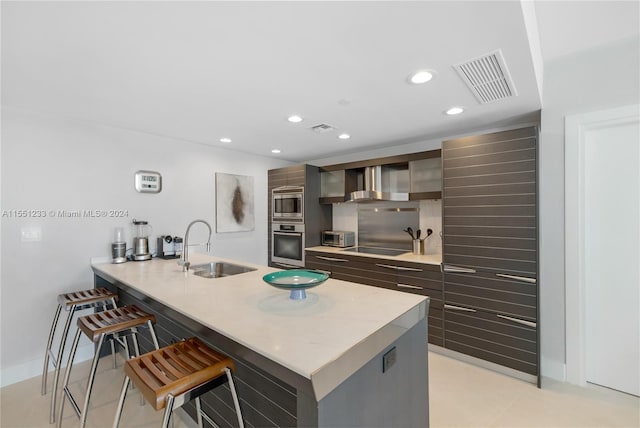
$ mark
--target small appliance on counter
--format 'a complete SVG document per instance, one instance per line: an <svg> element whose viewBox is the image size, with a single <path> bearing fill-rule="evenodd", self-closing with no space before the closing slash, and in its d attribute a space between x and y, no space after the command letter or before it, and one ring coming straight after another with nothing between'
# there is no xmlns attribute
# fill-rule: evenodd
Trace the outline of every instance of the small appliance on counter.
<svg viewBox="0 0 640 428"><path fill-rule="evenodd" d="M133 219L134 230L133 232L134 236L133 241L133 252L134 250L133 259L135 261L143 261L151 259L151 255L149 250L148 237L150 233L151 229L147 221Z"/></svg>
<svg viewBox="0 0 640 428"><path fill-rule="evenodd" d="M116 264L123 263L127 261L126 256L126 243L124 237L124 232L122 227L116 227L114 233L114 239L111 246L112 252L112 262Z"/></svg>
<svg viewBox="0 0 640 428"><path fill-rule="evenodd" d="M322 231L322 238L321 242L323 246L343 247L342 248L354 246L355 244L355 233L348 231Z"/></svg>
<svg viewBox="0 0 640 428"><path fill-rule="evenodd" d="M165 259L173 259L181 257L183 249L183 238L177 236L164 235L157 237L157 257Z"/></svg>

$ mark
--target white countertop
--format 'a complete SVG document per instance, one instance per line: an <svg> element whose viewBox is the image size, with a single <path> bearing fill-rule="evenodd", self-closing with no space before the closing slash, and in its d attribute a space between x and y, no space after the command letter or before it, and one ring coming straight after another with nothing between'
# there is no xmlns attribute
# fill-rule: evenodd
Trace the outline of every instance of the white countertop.
<svg viewBox="0 0 640 428"><path fill-rule="evenodd" d="M254 267L257 271L221 278L209 279L195 276L192 271L184 273L175 260L154 259L150 261L115 264L93 261L91 265L97 274L103 273L171 308L310 380L319 400L426 316L426 297L332 279L307 291L307 299L299 301L289 300L289 292L271 287L261 279L265 275L278 269L196 254L189 257L192 265L218 260Z"/></svg>
<svg viewBox="0 0 640 428"><path fill-rule="evenodd" d="M410 250L406 253L395 256L380 255L364 253L350 252L349 251L345 252L345 248L325 246L316 246L307 248L304 250L311 251L324 252L333 254L342 253L346 255L350 255L375 258L389 260L395 260L419 263L435 265L440 265L442 261L442 253L435 254L419 255L414 255Z"/></svg>

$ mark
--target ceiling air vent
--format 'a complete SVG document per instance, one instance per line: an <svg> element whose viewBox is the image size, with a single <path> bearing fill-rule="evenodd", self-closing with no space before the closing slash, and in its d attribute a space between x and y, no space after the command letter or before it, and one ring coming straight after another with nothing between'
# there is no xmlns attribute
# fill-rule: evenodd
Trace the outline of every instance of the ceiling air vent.
<svg viewBox="0 0 640 428"><path fill-rule="evenodd" d="M324 133L329 132L335 130L335 128L327 124L319 124L309 128L312 130L317 133Z"/></svg>
<svg viewBox="0 0 640 428"><path fill-rule="evenodd" d="M480 103L484 104L492 102L517 95L512 79L509 73L501 51L497 50L493 52L461 64L455 65L454 67L460 76L470 89Z"/></svg>

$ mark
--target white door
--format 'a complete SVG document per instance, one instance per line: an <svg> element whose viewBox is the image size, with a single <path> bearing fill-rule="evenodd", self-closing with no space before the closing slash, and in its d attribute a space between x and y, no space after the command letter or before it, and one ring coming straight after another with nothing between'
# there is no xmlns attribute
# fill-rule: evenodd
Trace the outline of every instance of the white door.
<svg viewBox="0 0 640 428"><path fill-rule="evenodd" d="M586 381L640 396L640 122L636 120L608 121L585 128L582 136L584 167L582 176L584 187L582 211L584 221L582 231L584 242L583 277L584 283L584 337L585 355L584 372Z"/></svg>

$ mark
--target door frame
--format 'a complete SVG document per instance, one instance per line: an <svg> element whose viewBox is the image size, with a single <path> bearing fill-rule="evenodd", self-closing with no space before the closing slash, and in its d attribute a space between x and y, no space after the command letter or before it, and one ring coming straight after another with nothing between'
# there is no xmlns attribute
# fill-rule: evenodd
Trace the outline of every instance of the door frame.
<svg viewBox="0 0 640 428"><path fill-rule="evenodd" d="M581 114L566 115L565 124L565 316L566 382L586 386L585 363L585 270L584 237L585 173L585 135L590 131L640 121L640 105L631 105Z"/></svg>

